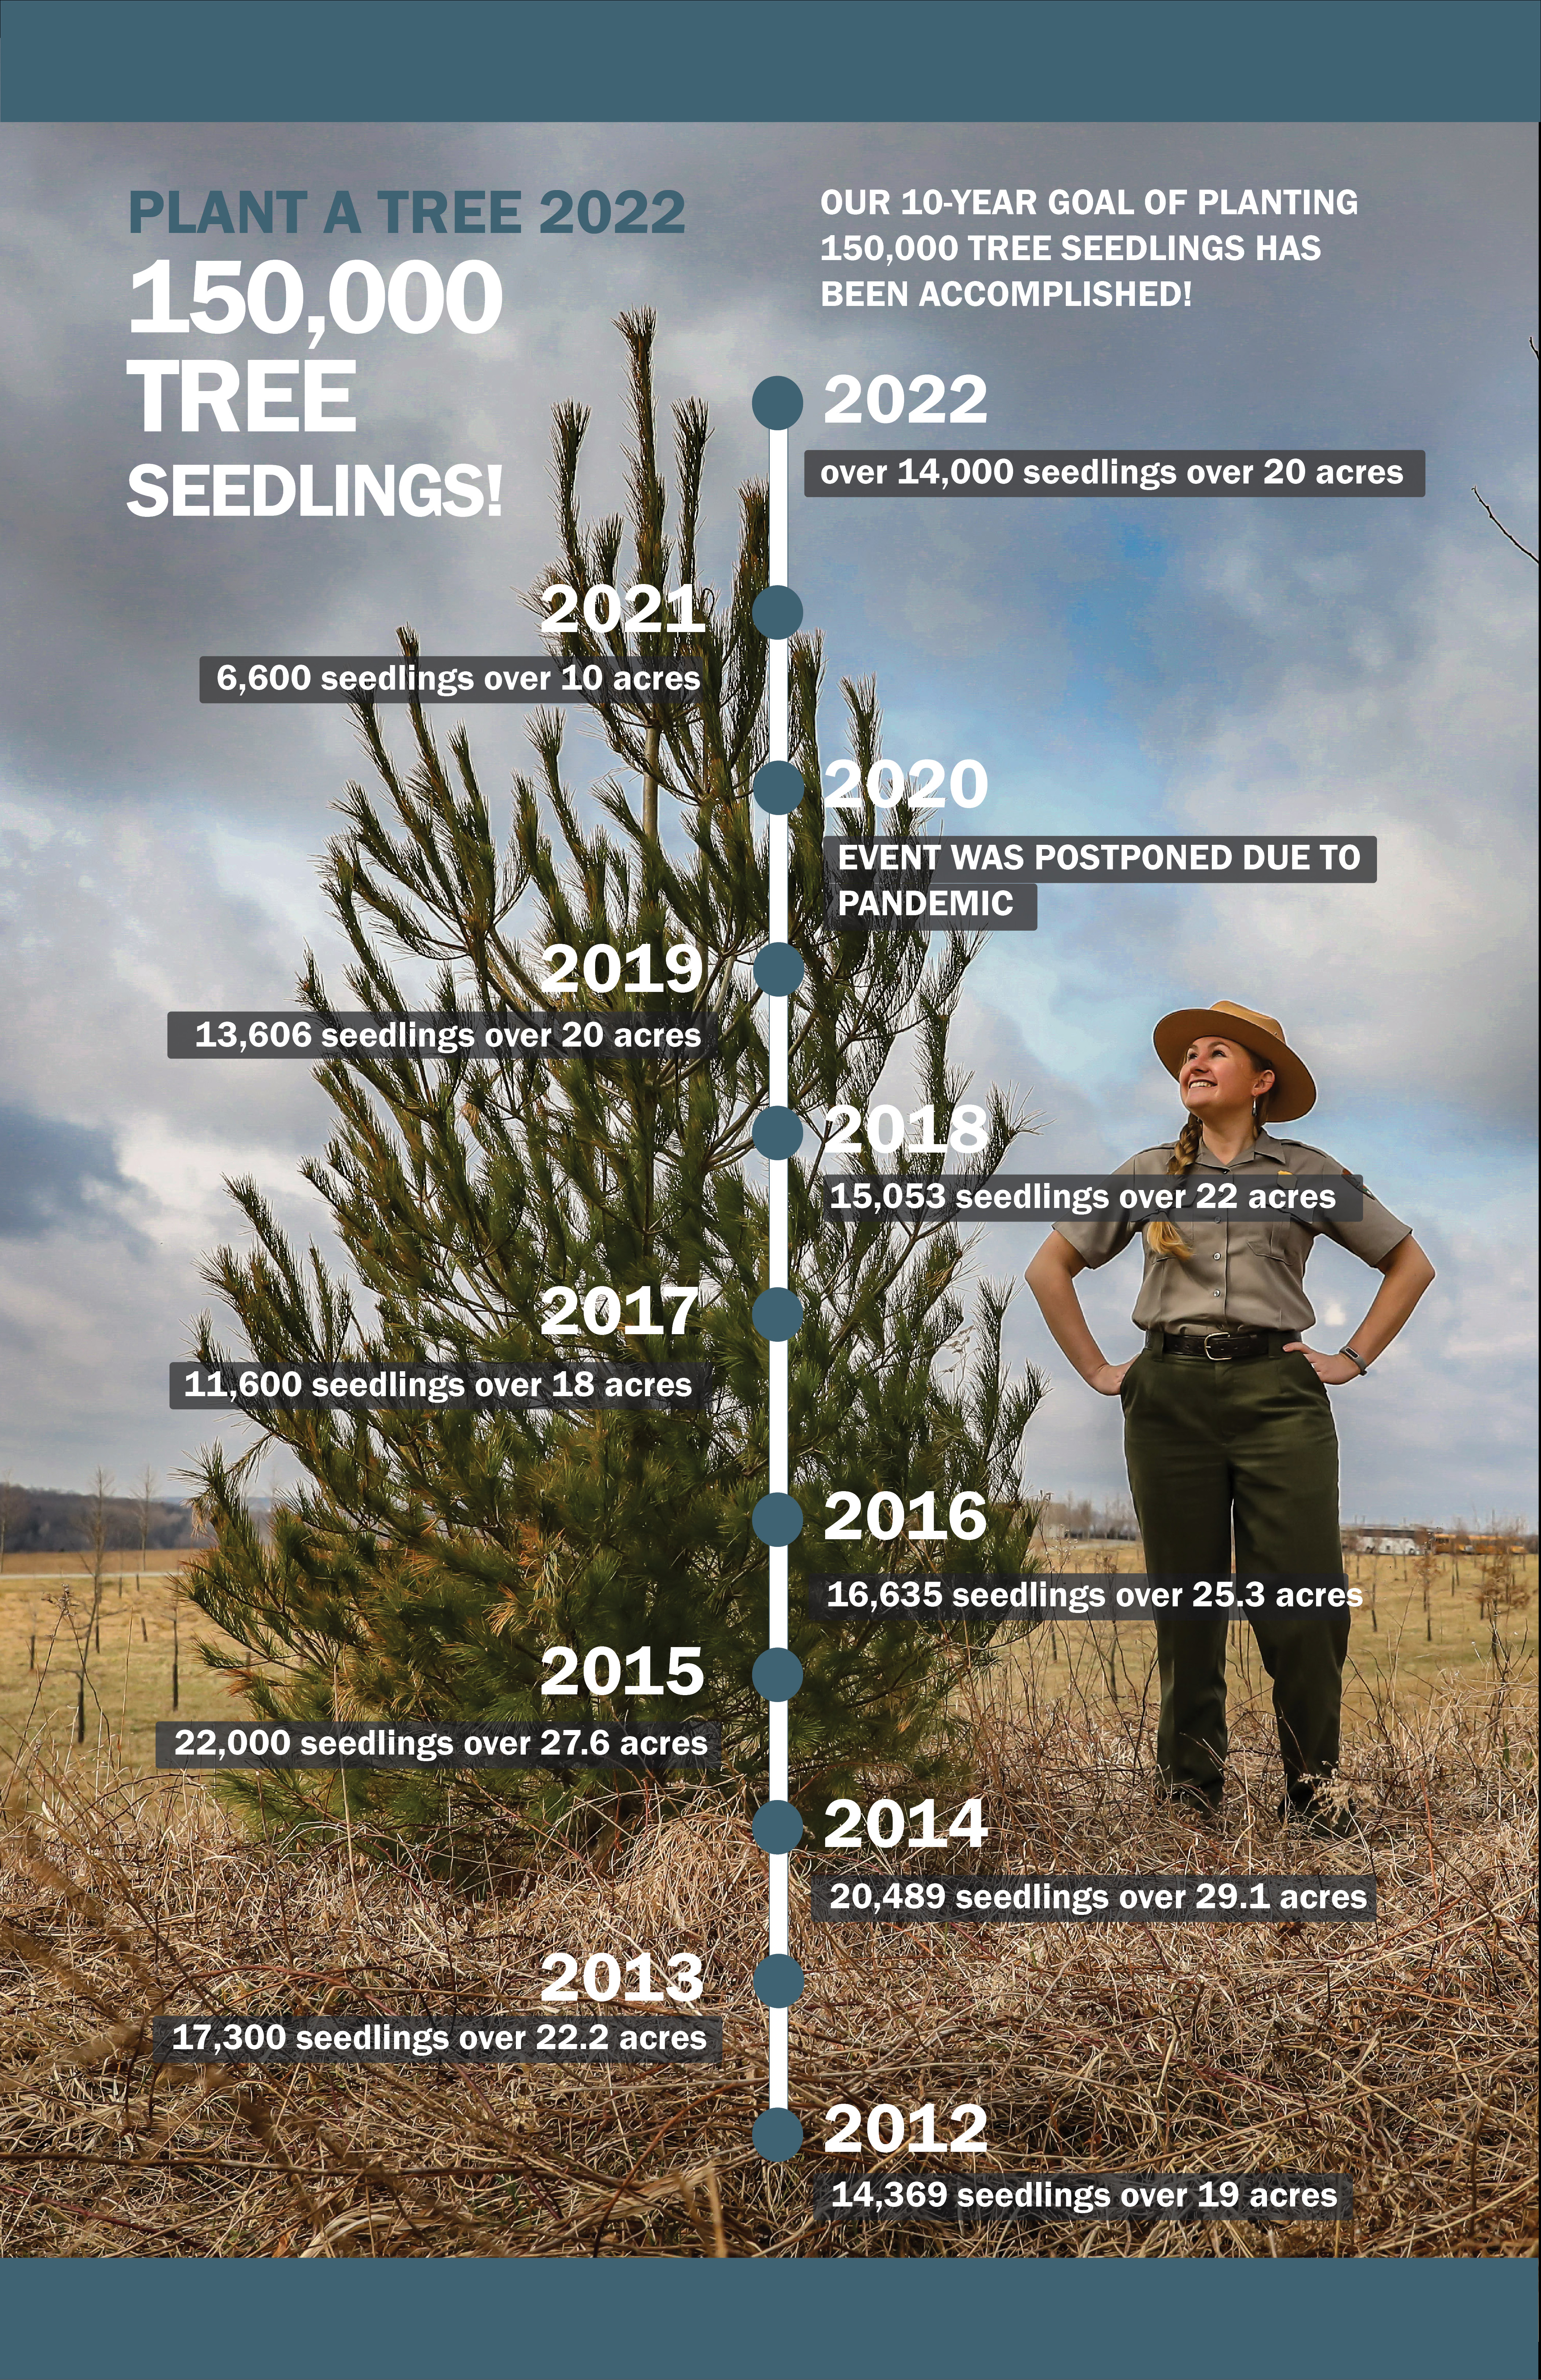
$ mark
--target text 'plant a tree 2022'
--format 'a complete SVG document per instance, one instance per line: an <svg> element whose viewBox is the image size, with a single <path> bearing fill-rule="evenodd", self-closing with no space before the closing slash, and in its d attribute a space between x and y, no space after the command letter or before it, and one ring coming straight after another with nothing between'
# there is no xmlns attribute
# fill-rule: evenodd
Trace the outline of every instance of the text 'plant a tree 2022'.
<svg viewBox="0 0 1541 2380"><path fill-rule="evenodd" d="M710 1054L358 1055L316 1069L335 1117L325 1154L302 1169L329 1208L342 1256L296 1251L254 1181L231 1184L254 1245L219 1249L206 1269L256 1363L322 1370L339 1362L535 1369L588 1359L710 1362L715 1390L709 1411L250 1411L261 1435L241 1461L205 1451L200 1504L215 1535L194 1599L242 1649L209 1655L261 1714L289 1719L720 1719L724 1790L764 1774L764 1707L750 1673L765 1640L766 1553L750 1523L767 1478L767 1348L751 1318L767 1269L767 1166L750 1138L769 1085L763 1008L751 966L769 936L765 836L750 783L764 756L766 646L750 609L769 576L765 484L742 487L736 561L726 599L696 583L708 413L696 399L674 406L672 497L657 450L650 314L624 315L633 428L626 514L583 524L576 488L588 409L564 403L553 416L559 557L535 589L613 586L695 587L697 625L650 637L581 627L561 643L563 660L628 654L699 664L700 699L670 708L623 696L591 704L617 769L580 798L564 783L562 714L533 714L534 773L514 778L511 836L500 838L462 727L443 749L418 705L404 760L369 703L357 710L371 781L350 785L322 869L355 1002L372 1013L679 1009L677 989L547 990L549 949L653 951L652 981L678 945L701 954L690 1003L719 1025ZM792 643L792 755L807 791L792 820L791 936L807 968L791 1008L790 1102L809 1126L791 1170L791 1270L805 1317L789 1347L791 1484L807 1517L793 1551L793 1641L806 1681L791 1706L792 1779L807 1791L902 1759L913 1777L939 1775L957 1740L958 1641L908 1620L809 1621L798 1583L826 1567L1020 1569L1037 1517L1019 1488L1019 1444L1040 1383L1007 1381L1000 1344L1008 1290L980 1283L970 1319L960 1293L966 1250L951 1226L823 1220L818 1186L832 1104L865 1110L891 1060L942 1118L965 1088L948 1063L948 1031L977 938L829 932L821 873L820 641ZM429 1839L443 1857L525 1816L549 1821L629 1781L617 1776L352 1771L348 1814ZM989 1527L966 1547L825 1545L828 1496L983 1496ZM691 1696L541 1699L552 1646L649 1648L661 1682L670 1647L697 1647L703 1683ZM544 1336L548 1288L650 1290L655 1321L664 1283L699 1287L682 1337ZM263 1812L287 1825L339 1810L338 1779L294 1771L263 1777ZM303 1480L277 1502L266 1543L245 1500L250 1468L271 1439L287 1448ZM875 687L843 682L850 749L864 785L880 746ZM969 1174L995 1170L1025 1119L992 1090ZM336 1007L309 953L300 995L318 1013ZM944 1157L900 1155L883 1165L930 1174ZM206 1319L198 1357L231 1365Z"/></svg>

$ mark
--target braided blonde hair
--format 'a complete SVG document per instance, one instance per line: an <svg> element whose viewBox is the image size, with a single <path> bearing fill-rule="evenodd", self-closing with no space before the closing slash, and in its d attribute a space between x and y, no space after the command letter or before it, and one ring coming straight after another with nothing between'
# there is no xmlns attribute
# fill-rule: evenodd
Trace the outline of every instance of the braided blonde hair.
<svg viewBox="0 0 1541 2380"><path fill-rule="evenodd" d="M1169 1175L1185 1175L1196 1162L1202 1147L1202 1123L1198 1115L1189 1114L1177 1138L1166 1170ZM1194 1251L1176 1223L1164 1219L1146 1226L1146 1240L1150 1250L1155 1256L1186 1261ZM1253 1099L1253 1122L1255 1135L1263 1131L1268 1107L1278 1082ZM1269 1071L1268 1062L1250 1050L1245 1050L1256 1073Z"/></svg>

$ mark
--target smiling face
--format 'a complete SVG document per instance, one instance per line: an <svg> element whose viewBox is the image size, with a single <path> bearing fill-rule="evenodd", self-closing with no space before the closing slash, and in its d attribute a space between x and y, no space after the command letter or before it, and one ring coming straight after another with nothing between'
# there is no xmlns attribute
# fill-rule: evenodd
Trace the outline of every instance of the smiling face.
<svg viewBox="0 0 1541 2380"><path fill-rule="evenodd" d="M1190 1044L1178 1077L1182 1097L1189 1113L1204 1120L1250 1115L1253 1100L1271 1087L1276 1080L1273 1069L1263 1066L1243 1044L1217 1037L1201 1037Z"/></svg>

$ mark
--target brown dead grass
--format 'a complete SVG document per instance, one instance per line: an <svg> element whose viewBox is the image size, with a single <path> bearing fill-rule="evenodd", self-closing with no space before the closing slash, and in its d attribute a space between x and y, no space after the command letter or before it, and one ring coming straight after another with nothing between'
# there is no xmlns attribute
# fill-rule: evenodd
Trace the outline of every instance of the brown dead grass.
<svg viewBox="0 0 1541 2380"><path fill-rule="evenodd" d="M1344 1677L1344 1717L1372 1722L1378 1701L1389 1690L1401 1701L1421 1694L1442 1698L1453 1687L1480 1682L1494 1657L1495 1625L1478 1606L1484 1565L1471 1555L1438 1557L1430 1566L1426 1604L1415 1558L1351 1552L1345 1558L1345 1576L1364 1599L1352 1615L1349 1658ZM1033 1632L1033 1668L1050 1689L1074 1694L1079 1677L1101 1667L1104 1681L1116 1637L1118 1656L1112 1684L1136 1694L1155 1652L1154 1628L1142 1621L1089 1624L1082 1621ZM1535 1673L1537 1557L1532 1553L1514 1560L1514 1592L1524 1600L1497 1618L1497 1635L1515 1677L1533 1681ZM1139 1571L1145 1557L1137 1541L1057 1540L1034 1548L1043 1572ZM1241 1621L1232 1627L1230 1659L1233 1677L1244 1691L1260 1690L1264 1682L1252 1631Z"/></svg>
<svg viewBox="0 0 1541 2380"><path fill-rule="evenodd" d="M1045 1650L1016 1687L1003 1669L980 1681L975 1704L977 1779L992 1832L977 1864L1004 1870L1377 1870L1377 1927L816 1927L807 1921L807 1860L794 1858L793 1944L809 1980L792 2019L792 2092L808 2143L790 2166L765 2168L748 2138L765 2095L765 2020L747 1981L764 1948L765 1872L740 1807L711 1792L591 1854L552 1847L518 1897L467 1898L358 1837L301 1856L243 1832L199 1782L139 1778L108 1761L62 1773L37 1746L14 1771L1 1855L0 2251L14 2255L1518 2255L1534 2252L1532 1889L1535 1783L1530 1698L1506 1657L1435 1699L1383 1692L1352 1735L1347 1766L1367 1840L1321 1846L1280 1835L1267 1706L1240 1694L1227 1835L1194 1835L1150 1798L1148 1701L1056 1689ZM549 1950L702 1954L709 2008L726 2018L722 2068L152 2068L148 2017L343 2007L395 2015L533 2010ZM924 2102L987 2107L989 2170L1348 2171L1356 2182L1353 2226L818 2225L808 2212L829 2106ZM973 1865L965 1846L905 1864Z"/></svg>

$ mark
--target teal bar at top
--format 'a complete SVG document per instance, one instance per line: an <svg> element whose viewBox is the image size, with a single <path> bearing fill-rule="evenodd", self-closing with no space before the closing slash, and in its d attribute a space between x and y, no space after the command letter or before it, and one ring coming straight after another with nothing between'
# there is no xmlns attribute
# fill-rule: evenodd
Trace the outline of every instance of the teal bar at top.
<svg viewBox="0 0 1541 2380"><path fill-rule="evenodd" d="M1530 0L5 0L2 116L9 122L285 123L1353 122L1515 122L1541 114L1541 17Z"/></svg>

